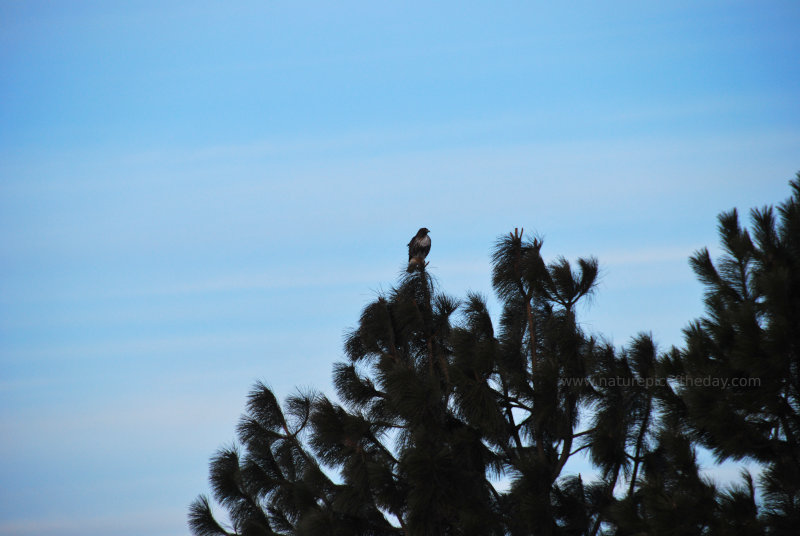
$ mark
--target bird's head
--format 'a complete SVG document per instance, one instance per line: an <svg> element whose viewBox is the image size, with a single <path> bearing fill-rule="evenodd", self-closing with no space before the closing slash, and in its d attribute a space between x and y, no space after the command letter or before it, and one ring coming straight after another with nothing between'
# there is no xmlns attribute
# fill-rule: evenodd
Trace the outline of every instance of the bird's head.
<svg viewBox="0 0 800 536"><path fill-rule="evenodd" d="M420 228L417 234L421 236L427 235L430 231L430 230L424 227L422 228Z"/></svg>

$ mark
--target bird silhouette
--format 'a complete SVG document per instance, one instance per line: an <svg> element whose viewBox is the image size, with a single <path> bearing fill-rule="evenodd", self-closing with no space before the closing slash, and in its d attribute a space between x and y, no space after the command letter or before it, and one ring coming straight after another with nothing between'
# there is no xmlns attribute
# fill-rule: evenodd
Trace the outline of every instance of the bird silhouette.
<svg viewBox="0 0 800 536"><path fill-rule="evenodd" d="M428 234L430 230L424 227L419 229L415 236L412 238L408 244L409 260L407 270L408 273L412 273L415 269L420 271L425 265L425 259L431 248L431 240Z"/></svg>

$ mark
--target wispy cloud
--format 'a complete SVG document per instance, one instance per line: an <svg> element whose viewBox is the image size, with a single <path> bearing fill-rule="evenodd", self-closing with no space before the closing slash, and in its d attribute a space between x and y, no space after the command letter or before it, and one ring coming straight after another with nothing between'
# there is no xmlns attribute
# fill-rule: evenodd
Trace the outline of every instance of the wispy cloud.
<svg viewBox="0 0 800 536"><path fill-rule="evenodd" d="M185 510L175 508L170 510L164 509L149 509L143 511L90 516L84 515L66 516L55 516L42 518L26 519L0 520L0 535L17 536L29 535L44 536L100 536L112 533L121 536L137 536L143 534L154 536L170 536L186 532Z"/></svg>
<svg viewBox="0 0 800 536"><path fill-rule="evenodd" d="M686 262L691 254L702 246L698 244L686 246L669 245L661 247L650 247L632 250L613 250L601 251L597 253L597 257L603 259L603 264L610 266L650 264L660 263L671 264L677 262Z"/></svg>

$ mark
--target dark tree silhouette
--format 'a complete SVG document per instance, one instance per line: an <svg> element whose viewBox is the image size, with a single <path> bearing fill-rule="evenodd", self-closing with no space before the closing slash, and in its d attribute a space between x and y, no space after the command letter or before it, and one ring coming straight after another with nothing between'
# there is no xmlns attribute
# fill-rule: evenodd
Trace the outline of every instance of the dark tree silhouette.
<svg viewBox="0 0 800 536"><path fill-rule="evenodd" d="M563 258L547 266L540 254L542 243L516 232L500 240L495 248L493 282L504 304L499 333L495 333L484 299L471 294L463 305L462 323L456 324L452 318L461 303L437 290L425 268L404 277L396 288L367 306L344 344L348 360L334 366L334 381L340 404L316 393L291 397L282 410L269 389L259 383L251 394L238 434L243 454L235 448L222 449L211 462L211 483L216 500L228 511L234 534L412 534L416 535L501 534L558 533L564 526L579 532L590 522L585 491L579 477L557 483L566 463L573 454L580 407L591 391L587 383L566 383L565 378L586 379L595 344L584 336L575 319L575 304L593 290L598 270L595 259L579 259L577 272ZM212 515L208 499L202 496L191 506L190 523L195 535L226 534ZM512 482L507 490L498 490L491 477L505 475ZM332 480L320 466L339 474Z"/></svg>
<svg viewBox="0 0 800 536"><path fill-rule="evenodd" d="M462 302L440 292L424 264L364 308L357 326L345 338L345 360L333 366L337 401L313 392L293 395L281 406L265 384L255 385L238 428L238 444L219 451L211 461L211 489L230 522L214 519L209 499L201 495L190 507L189 525L195 535L421 535L782 534L800 525L798 387L800 188L793 180L793 197L778 208L779 222L770 208L753 211L755 243L738 224L735 211L719 217L725 255L717 267L704 249L692 257L692 265L707 288L707 316L686 328L686 347L659 354L653 338L642 333L621 350L581 331L576 306L595 290L599 263L593 258L544 262L541 241L517 230L499 239L492 254L492 285L503 307L497 324L491 319L484 297L469 293ZM766 467L757 485L747 472L738 483L722 489L700 475L695 446L709 448L721 459L754 459ZM706 376L720 378L760 377L762 386L709 387L684 380ZM586 454L599 472L599 478L585 483L581 475L564 474L571 456Z"/></svg>
<svg viewBox="0 0 800 536"><path fill-rule="evenodd" d="M765 521L770 532L779 533L786 529L800 527L800 174L790 184L793 195L776 209L769 207L751 210L752 232L741 228L736 209L719 215L719 232L724 253L717 263L713 262L707 248L692 255L691 265L705 287L706 315L685 329L686 347L672 362L671 371L674 377L685 380L671 409L676 416L682 418L695 441L712 450L718 459L752 459L766 465L762 479ZM707 386L695 380L704 378L722 380Z"/></svg>

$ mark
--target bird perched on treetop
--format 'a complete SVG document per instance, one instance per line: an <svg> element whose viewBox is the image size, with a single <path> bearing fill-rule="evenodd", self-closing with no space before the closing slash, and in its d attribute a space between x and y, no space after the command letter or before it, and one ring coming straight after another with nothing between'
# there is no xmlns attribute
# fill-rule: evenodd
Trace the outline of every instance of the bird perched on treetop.
<svg viewBox="0 0 800 536"><path fill-rule="evenodd" d="M428 234L430 230L424 227L419 229L415 236L411 240L408 244L409 254L409 261L407 269L408 274L412 272L416 269L422 269L424 266L424 260L429 252L431 247L431 240Z"/></svg>

